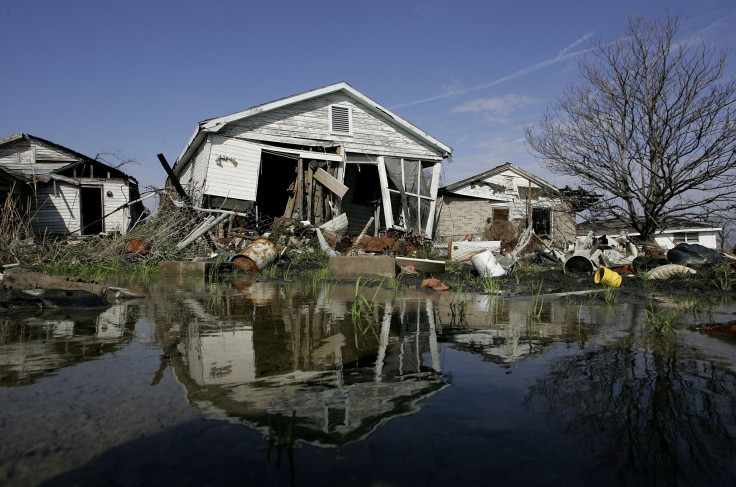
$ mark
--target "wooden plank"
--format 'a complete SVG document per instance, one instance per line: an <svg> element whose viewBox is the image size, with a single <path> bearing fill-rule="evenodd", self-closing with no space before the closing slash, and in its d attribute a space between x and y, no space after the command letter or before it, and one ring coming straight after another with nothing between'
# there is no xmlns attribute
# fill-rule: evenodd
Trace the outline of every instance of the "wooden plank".
<svg viewBox="0 0 736 487"><path fill-rule="evenodd" d="M390 195L388 188L388 178L383 158L380 158L379 164L377 164L381 194L381 198L383 205L385 223L386 229L391 229L394 224L391 204Z"/></svg>
<svg viewBox="0 0 736 487"><path fill-rule="evenodd" d="M312 211L312 204L314 196L313 191L313 170L309 167L306 174L306 187L305 194L307 198L307 218L310 222L314 222Z"/></svg>
<svg viewBox="0 0 736 487"><path fill-rule="evenodd" d="M338 180L332 176L323 169L319 168L314 174L313 177L328 189L334 193L339 197L342 198L349 188Z"/></svg>

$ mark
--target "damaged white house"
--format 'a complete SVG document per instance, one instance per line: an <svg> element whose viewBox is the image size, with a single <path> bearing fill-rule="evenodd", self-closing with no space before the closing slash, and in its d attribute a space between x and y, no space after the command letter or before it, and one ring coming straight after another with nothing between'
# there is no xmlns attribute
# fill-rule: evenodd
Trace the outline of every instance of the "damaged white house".
<svg viewBox="0 0 736 487"><path fill-rule="evenodd" d="M251 212L261 218L293 218L319 225L345 213L351 230L361 230L373 216L373 229L414 230L431 238L442 162L451 155L452 149L364 95L345 82L332 85L274 101L232 114L200 122L173 167L173 173L198 206Z"/></svg>
<svg viewBox="0 0 736 487"><path fill-rule="evenodd" d="M145 209L139 201L139 190L137 181L120 170L60 145L29 134L20 133L0 139L0 205L10 197L21 213L29 213L34 231L40 233L94 235L102 233L126 233L137 221Z"/></svg>

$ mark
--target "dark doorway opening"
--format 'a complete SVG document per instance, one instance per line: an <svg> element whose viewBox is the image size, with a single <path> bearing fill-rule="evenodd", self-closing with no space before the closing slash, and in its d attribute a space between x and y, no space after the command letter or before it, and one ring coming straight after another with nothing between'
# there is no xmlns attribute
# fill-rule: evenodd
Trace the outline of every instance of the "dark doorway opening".
<svg viewBox="0 0 736 487"><path fill-rule="evenodd" d="M102 187L82 187L80 190L80 207L82 228L81 235L89 235L98 234L104 231L102 191Z"/></svg>
<svg viewBox="0 0 736 487"><path fill-rule="evenodd" d="M293 196L296 187L297 173L297 159L270 153L263 151L261 157L261 162L256 202L258 207L259 215L274 217L280 217L284 215L289 197Z"/></svg>
<svg viewBox="0 0 736 487"><path fill-rule="evenodd" d="M369 163L364 164L348 163L345 169L344 184L349 188L342 199L342 208L348 217L349 231L361 231L371 217L375 217L377 208L379 208L379 217L382 213L381 202L380 180L377 165ZM400 197L397 202L393 202L393 193L392 200L395 209L401 210ZM381 226L380 222L374 220L374 228ZM385 222L386 218L380 218Z"/></svg>

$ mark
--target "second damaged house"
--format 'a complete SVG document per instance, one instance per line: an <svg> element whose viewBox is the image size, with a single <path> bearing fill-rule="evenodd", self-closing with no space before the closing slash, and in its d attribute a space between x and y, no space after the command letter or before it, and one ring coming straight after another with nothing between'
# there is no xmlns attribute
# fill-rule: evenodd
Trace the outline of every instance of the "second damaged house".
<svg viewBox="0 0 736 487"><path fill-rule="evenodd" d="M229 115L200 122L173 168L173 173L192 198L195 205L251 213L262 220L284 217L319 225L345 214L350 231L359 231L373 218L372 233L382 229L417 232L431 238L441 164L453 150L346 84L342 82L271 102Z"/></svg>
<svg viewBox="0 0 736 487"><path fill-rule="evenodd" d="M507 235L518 235L528 226L532 227L536 235L548 239L558 248L564 249L575 241L575 219L576 209L565 195L565 190L560 190L551 184L511 163L506 163L487 171L441 188L441 194L435 240L441 242L455 241L471 237L475 240L491 240L502 239Z"/></svg>
<svg viewBox="0 0 736 487"><path fill-rule="evenodd" d="M138 181L120 170L53 142L24 133L19 133L0 139L0 204L10 198L21 214L26 213L31 216L31 223L35 232L62 235L91 235L117 233L125 234L138 220L145 209L139 199Z"/></svg>

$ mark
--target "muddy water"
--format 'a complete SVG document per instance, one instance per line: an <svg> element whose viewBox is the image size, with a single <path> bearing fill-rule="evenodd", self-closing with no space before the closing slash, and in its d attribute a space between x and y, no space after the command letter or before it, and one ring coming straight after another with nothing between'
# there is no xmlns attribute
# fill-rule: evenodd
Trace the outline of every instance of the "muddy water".
<svg viewBox="0 0 736 487"><path fill-rule="evenodd" d="M733 485L736 478L736 349L733 341L686 330L687 325L730 322L736 305L726 302L663 300L654 310L676 317L676 333L661 335L642 327L649 305L620 303L610 307L593 302L574 305L560 298L537 300L451 292L396 291L368 286L360 288L359 308L354 308L356 286L309 282L271 283L239 279L218 286L195 281L151 287L148 299L112 307L102 314L0 317L0 485L477 485L481 484L546 485Z"/></svg>

